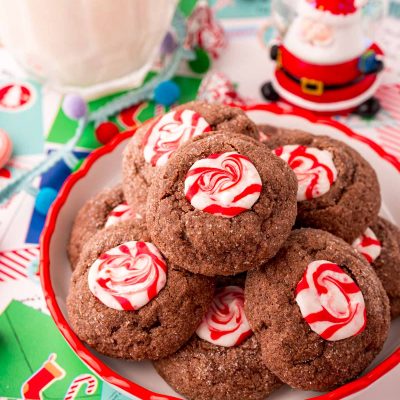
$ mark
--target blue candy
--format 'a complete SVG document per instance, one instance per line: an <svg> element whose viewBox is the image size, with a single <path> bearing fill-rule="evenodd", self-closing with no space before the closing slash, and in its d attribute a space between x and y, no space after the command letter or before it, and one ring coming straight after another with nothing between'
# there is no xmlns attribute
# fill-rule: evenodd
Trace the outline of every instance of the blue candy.
<svg viewBox="0 0 400 400"><path fill-rule="evenodd" d="M43 215L47 215L49 209L51 205L55 199L57 195L57 191L54 189L50 187L44 187L42 188L41 188L36 198L35 203L35 209L39 214Z"/></svg>
<svg viewBox="0 0 400 400"><path fill-rule="evenodd" d="M161 104L165 106L170 106L178 100L180 96L180 89L178 85L172 81L169 80L162 82L155 88L154 93L154 99L156 103Z"/></svg>

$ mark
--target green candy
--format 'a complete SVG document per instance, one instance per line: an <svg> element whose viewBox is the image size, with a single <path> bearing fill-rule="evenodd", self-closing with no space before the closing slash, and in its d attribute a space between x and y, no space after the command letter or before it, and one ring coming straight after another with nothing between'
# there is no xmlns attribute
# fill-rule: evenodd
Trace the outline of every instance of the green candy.
<svg viewBox="0 0 400 400"><path fill-rule="evenodd" d="M211 61L210 57L207 52L203 49L197 46L194 50L195 56L194 60L188 61L188 65L191 70L196 73L204 73L209 70L209 69L211 65Z"/></svg>

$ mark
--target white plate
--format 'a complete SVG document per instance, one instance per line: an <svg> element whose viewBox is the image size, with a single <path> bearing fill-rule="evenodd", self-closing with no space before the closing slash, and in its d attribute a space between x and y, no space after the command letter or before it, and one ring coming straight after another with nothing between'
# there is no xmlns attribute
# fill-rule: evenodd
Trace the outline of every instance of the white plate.
<svg viewBox="0 0 400 400"><path fill-rule="evenodd" d="M132 133L122 133L115 141L92 153L78 172L67 179L48 216L41 243L42 254L41 271L42 283L49 309L59 329L78 356L94 371L108 382L134 398L157 400L181 397L166 384L155 371L150 362L133 362L114 359L101 355L92 349L83 345L69 327L66 311L66 300L71 272L66 250L70 230L77 211L87 200L95 195L104 187L111 187L121 181L121 162L122 152ZM400 195L400 163L376 144L357 135L341 124L325 118L319 118L303 112L295 114L286 112L275 105L259 105L247 109L247 113L255 122L300 129L316 134L324 134L343 141L360 152L376 170L381 187L383 200L381 215L400 226L400 207L398 207ZM318 398L325 399L340 399L365 388L400 362L400 317L392 325L389 337L381 353L367 371L374 371L354 382L346 385L327 395ZM274 399L297 400L312 398L321 394L294 390L284 387L269 398Z"/></svg>

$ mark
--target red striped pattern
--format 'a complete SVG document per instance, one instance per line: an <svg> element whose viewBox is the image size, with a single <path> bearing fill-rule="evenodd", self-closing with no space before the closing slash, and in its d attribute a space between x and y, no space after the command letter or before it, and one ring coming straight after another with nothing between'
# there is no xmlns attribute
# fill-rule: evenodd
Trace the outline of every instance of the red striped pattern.
<svg viewBox="0 0 400 400"><path fill-rule="evenodd" d="M299 307L303 317L313 331L326 340L333 341L344 339L359 334L365 329L366 323L366 315L364 299L361 290L349 275L340 267L336 264L325 260L318 260L310 263L307 267L302 278L298 284L295 291L296 295L295 299Z"/></svg>
<svg viewBox="0 0 400 400"><path fill-rule="evenodd" d="M212 214L230 218L252 208L259 197L262 189L262 182L257 170L248 157L235 152L225 152L212 154L205 158L196 161L189 170L186 176L184 184L184 190L186 198L194 208Z"/></svg>
<svg viewBox="0 0 400 400"><path fill-rule="evenodd" d="M34 260L39 256L39 246L31 246L25 248L13 250L3 251L0 252L0 282L14 280L25 279L28 277L27 268L31 263Z"/></svg>
<svg viewBox="0 0 400 400"><path fill-rule="evenodd" d="M393 126L383 126L376 129L378 133L379 137L379 141L382 147L388 152L400 159L400 126L392 125Z"/></svg>
<svg viewBox="0 0 400 400"><path fill-rule="evenodd" d="M86 386L85 394L90 395L96 391L98 382L94 376L90 374L83 374L76 377L72 382L63 400L71 400L75 399L80 389L83 385L87 385Z"/></svg>
<svg viewBox="0 0 400 400"><path fill-rule="evenodd" d="M396 120L400 121L400 84L387 84L385 85L381 85L376 94L376 96L380 101L383 108Z"/></svg>

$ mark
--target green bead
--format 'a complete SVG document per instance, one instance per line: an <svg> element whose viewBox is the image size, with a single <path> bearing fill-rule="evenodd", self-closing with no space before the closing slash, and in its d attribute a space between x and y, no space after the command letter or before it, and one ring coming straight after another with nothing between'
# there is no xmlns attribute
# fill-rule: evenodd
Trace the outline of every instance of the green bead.
<svg viewBox="0 0 400 400"><path fill-rule="evenodd" d="M79 160L74 167L72 171L72 172L76 172L81 166L84 160L84 158L80 159Z"/></svg>
<svg viewBox="0 0 400 400"><path fill-rule="evenodd" d="M194 50L195 54L195 58L192 60L188 62L188 65L191 70L196 73L204 73L209 69L211 65L211 61L210 57L207 52L203 49L197 46Z"/></svg>

